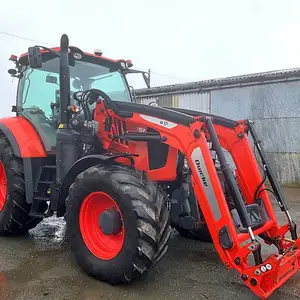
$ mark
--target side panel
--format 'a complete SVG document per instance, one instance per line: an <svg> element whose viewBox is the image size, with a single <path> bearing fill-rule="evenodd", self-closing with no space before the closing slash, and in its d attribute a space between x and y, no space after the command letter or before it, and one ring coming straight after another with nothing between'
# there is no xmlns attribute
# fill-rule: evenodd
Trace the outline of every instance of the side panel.
<svg viewBox="0 0 300 300"><path fill-rule="evenodd" d="M15 152L15 155L23 158L40 157L47 157L47 153L46 153L42 142L39 136L31 124L25 119L21 117L9 117L0 119L0 128L7 137L11 144Z"/></svg>
<svg viewBox="0 0 300 300"><path fill-rule="evenodd" d="M100 141L105 144L104 148L113 153L123 153L138 154L138 157L133 157L135 166L137 169L146 170L148 175L153 180L169 182L175 180L177 175L176 171L178 150L175 148L165 144L155 141L151 141L147 142L143 141L127 141L117 138L113 140L107 140L107 131L105 131L105 116L101 111L99 106L98 106L95 113L95 118L99 123L99 129L97 135ZM132 119L126 119L126 123L121 117L114 115L111 119L112 124L111 129L111 133L114 135L121 135L127 133L142 133L147 132L153 133L158 131L152 129L152 126L146 126L144 122L149 122L149 125L155 124L164 128L170 129L175 127L178 125L172 122L162 125L159 123L160 119L142 114L141 113L139 123ZM128 164L128 159L121 158L116 161L123 164Z"/></svg>

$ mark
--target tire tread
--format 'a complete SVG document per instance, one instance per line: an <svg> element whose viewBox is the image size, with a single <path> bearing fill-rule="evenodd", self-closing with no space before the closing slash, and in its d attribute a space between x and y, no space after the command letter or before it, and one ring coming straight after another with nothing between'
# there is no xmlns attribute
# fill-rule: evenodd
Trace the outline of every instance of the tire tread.
<svg viewBox="0 0 300 300"><path fill-rule="evenodd" d="M30 205L26 201L25 185L24 176L24 170L23 166L22 159L15 156L13 150L8 141L6 137L0 135L0 159L7 167L6 173L8 184L9 193L7 196L6 201L11 202L11 208L8 218L0 217L0 235L11 235L22 234L26 233L31 229L37 226L37 225L43 219L29 216L30 209ZM5 206L0 214L5 213Z"/></svg>
<svg viewBox="0 0 300 300"><path fill-rule="evenodd" d="M101 165L91 167L77 176L75 182L70 186L69 195L66 200L67 212L66 218L68 221L68 214L72 214L73 201L80 201L76 197L75 191L79 188L83 188L81 185L82 180L88 180L94 177L108 177L113 184L123 192L130 196L132 209L136 216L136 224L138 236L138 245L136 250L136 254L133 258L131 264L131 270L124 271L120 276L112 278L105 274L98 274L100 279L108 282L112 284L124 283L140 277L148 272L163 257L167 250L167 246L171 231L169 224L169 213L167 203L168 200L165 195L160 189L156 182L151 180L140 171L129 167L116 164L117 165Z"/></svg>

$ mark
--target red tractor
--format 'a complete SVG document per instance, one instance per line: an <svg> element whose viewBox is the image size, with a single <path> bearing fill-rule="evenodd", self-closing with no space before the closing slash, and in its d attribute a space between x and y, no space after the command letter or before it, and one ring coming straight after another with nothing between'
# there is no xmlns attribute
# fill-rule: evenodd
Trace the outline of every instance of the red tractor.
<svg viewBox="0 0 300 300"><path fill-rule="evenodd" d="M17 116L0 119L0 234L5 235L24 234L48 216L65 217L68 235L76 260L88 274L104 281L114 284L130 281L148 273L164 256L167 251L172 226L183 235L212 241L221 259L227 267L236 269L244 283L258 296L266 298L299 270L300 244L296 229L277 181L256 134L251 120L237 121L199 112L175 108L165 108L133 103L126 76L130 71L131 61L106 59L101 53L89 54L69 45L68 36L62 35L60 48L30 47L27 54L11 58L15 63L15 69L8 70L11 75L19 79L17 102L13 109ZM279 227L265 184L267 177L280 208L287 216L287 223ZM266 258L262 258L262 243L277 250ZM251 136L262 164L261 172L248 137ZM230 154L235 164L235 169L227 162L224 149Z"/></svg>

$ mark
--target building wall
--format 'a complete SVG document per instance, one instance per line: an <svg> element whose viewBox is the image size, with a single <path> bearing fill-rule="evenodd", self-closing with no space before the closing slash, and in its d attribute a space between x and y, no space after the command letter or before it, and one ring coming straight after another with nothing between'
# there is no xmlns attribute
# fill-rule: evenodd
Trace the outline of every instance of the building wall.
<svg viewBox="0 0 300 300"><path fill-rule="evenodd" d="M268 156L270 162L273 166L279 180L282 184L300 182L300 81L293 82L285 82L262 85L215 90L211 91L211 113L230 118L237 119L250 118L254 121L254 125L259 137L263 142L263 146Z"/></svg>
<svg viewBox="0 0 300 300"><path fill-rule="evenodd" d="M153 101L157 102L159 106L166 107L175 107L180 108L191 109L204 112L210 112L210 92L205 92L207 93L197 93L183 94L165 95L154 97L145 97L141 98L138 102L144 104L148 104Z"/></svg>
<svg viewBox="0 0 300 300"><path fill-rule="evenodd" d="M255 128L261 140L270 162L273 166L278 179L282 184L296 183L300 183L300 81L294 81L292 82L282 82L249 86L243 86L231 88L212 90L202 93L168 94L161 96L148 98L145 96L140 99L141 103L147 104L152 101L157 101L160 106L169 106L185 108L207 112L233 119L240 119L249 118L255 121Z"/></svg>

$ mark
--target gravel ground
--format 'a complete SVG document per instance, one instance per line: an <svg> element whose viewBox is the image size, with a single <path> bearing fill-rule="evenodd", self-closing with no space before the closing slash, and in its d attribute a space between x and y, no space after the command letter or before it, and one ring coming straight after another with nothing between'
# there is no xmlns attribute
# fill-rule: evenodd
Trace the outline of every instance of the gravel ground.
<svg viewBox="0 0 300 300"><path fill-rule="evenodd" d="M50 299L60 300L137 299L165 299L196 299L231 300L235 298L244 300L259 299L244 286L236 272L227 270L220 260L212 245L182 238L175 231L170 243L170 248L164 260L142 281L135 282L129 285L114 287L86 276L78 267L69 249L65 234L65 225L63 219L48 218L25 237L17 238L7 238L1 237L0 274L0 300L29 300ZM273 294L270 300L277 300L300 299L300 273L292 277L283 287ZM292 215L300 225L300 189L294 188L284 188L284 193L290 204ZM282 220L282 214L278 213L279 219Z"/></svg>

